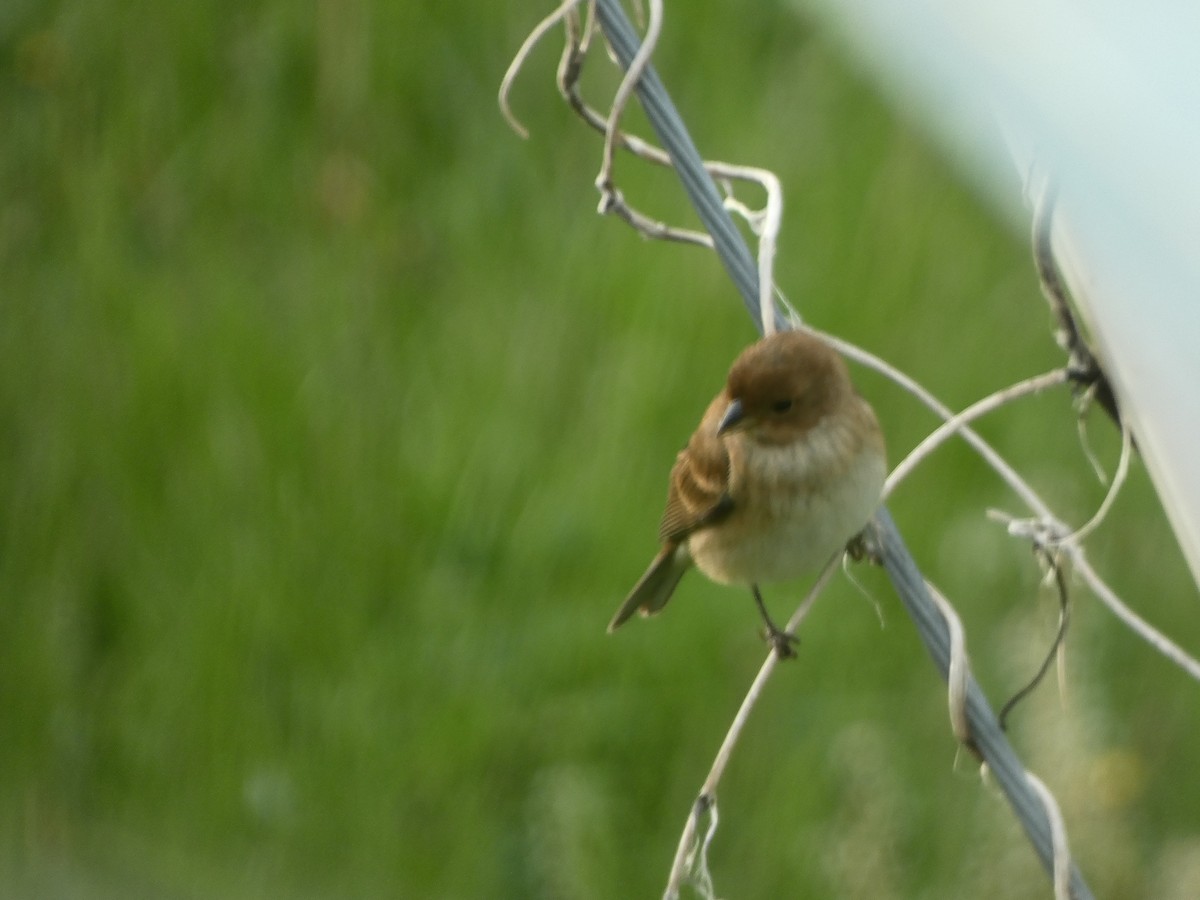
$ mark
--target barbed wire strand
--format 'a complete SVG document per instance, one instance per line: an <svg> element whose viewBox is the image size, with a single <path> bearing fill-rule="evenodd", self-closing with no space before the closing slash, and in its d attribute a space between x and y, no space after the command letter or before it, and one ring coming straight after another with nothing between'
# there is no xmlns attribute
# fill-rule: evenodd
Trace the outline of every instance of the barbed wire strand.
<svg viewBox="0 0 1200 900"><path fill-rule="evenodd" d="M652 65L647 65L635 89L656 134L675 162L676 170L688 195L715 242L718 255L734 281L760 333L765 332L759 299L758 273L749 252L720 199L715 185L704 169L701 157ZM1068 897L1084 900L1093 897L1077 867L1065 855L1065 841L1056 841L1053 817L1041 793L1036 790L1000 727L983 693L968 670L965 702L971 742L988 764L1048 873L1067 872ZM931 596L888 511L882 506L875 519L875 539L883 565L943 678L948 678L951 663L949 626ZM641 43L618 0L598 0L598 20L612 49L626 70L637 55Z"/></svg>

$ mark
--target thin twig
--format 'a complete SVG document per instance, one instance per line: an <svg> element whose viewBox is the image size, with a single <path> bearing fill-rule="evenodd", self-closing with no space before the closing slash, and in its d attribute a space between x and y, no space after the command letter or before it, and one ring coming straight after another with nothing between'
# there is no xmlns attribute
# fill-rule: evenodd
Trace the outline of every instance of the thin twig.
<svg viewBox="0 0 1200 900"><path fill-rule="evenodd" d="M743 210L744 216L759 240L759 251L757 255L758 270L760 318L764 325L764 335L769 336L776 331L773 268L778 234L782 226L783 192L778 178L772 171L754 167L726 166L720 177L741 179L755 182L762 186L767 196L767 202L760 218ZM734 209L740 208L741 204L735 204Z"/></svg>
<svg viewBox="0 0 1200 900"><path fill-rule="evenodd" d="M982 757L972 738L966 707L970 670L966 647L965 631L960 618L953 606L927 578L925 585L946 622L949 635L949 661L947 674L949 714L953 735L978 758Z"/></svg>
<svg viewBox="0 0 1200 900"><path fill-rule="evenodd" d="M606 127L601 167L596 179L596 185L602 196L600 207L601 212L608 212L608 199L613 190L612 174L620 119L655 49L661 31L663 16L663 0L649 0L649 21L640 45L632 60L626 68L624 75L612 102Z"/></svg>
<svg viewBox="0 0 1200 900"><path fill-rule="evenodd" d="M1065 824L1056 800L1044 783L1034 774L1027 772L1026 776L1030 784L1041 800L1050 825L1053 849L1053 883L1056 900L1071 900L1073 894L1071 888L1071 861Z"/></svg>
<svg viewBox="0 0 1200 900"><path fill-rule="evenodd" d="M1054 515L1039 495L1009 463L984 439L967 425L962 425L956 431L1038 518L1034 520L1040 529L1054 534L1057 545L1069 555L1073 571L1083 579L1091 591L1111 613L1137 636L1195 680L1200 681L1200 662L1163 634L1129 607L1088 562L1084 548L1075 542L1062 540L1069 530ZM945 421L951 420L955 414L917 381L869 351L827 333L809 328L808 330L828 341L841 354L883 375L903 388Z"/></svg>
<svg viewBox="0 0 1200 900"><path fill-rule="evenodd" d="M806 328L812 333L829 342L840 354L884 376L910 394L944 421L949 422L954 418L955 413L912 377L871 352L829 333L812 328ZM1037 493L991 445L966 424L958 426L955 430L981 457L984 461L1027 506L1036 511L1049 515L1049 511Z"/></svg>
<svg viewBox="0 0 1200 900"><path fill-rule="evenodd" d="M1059 657L1059 651L1063 646L1070 619L1069 595L1062 564L1055 551L1045 548L1038 548L1037 551L1047 566L1056 586L1059 603L1059 619L1055 637L1050 648L1038 670L1030 681L1014 694L1001 708L998 714L998 720L1002 729L1007 729L1007 719L1012 710L1040 684L1053 661Z"/></svg>
<svg viewBox="0 0 1200 900"><path fill-rule="evenodd" d="M1132 449L1132 434L1127 422L1122 421L1120 425L1122 436L1122 447L1117 469L1100 506L1089 521L1077 529L1069 538L1072 542L1081 544L1105 519L1127 477Z"/></svg>
<svg viewBox="0 0 1200 900"><path fill-rule="evenodd" d="M549 30L566 16L581 0L564 0L556 9L537 24L524 41L511 62L502 79L498 96L499 106L504 117L515 132L524 139L529 137L528 131L511 110L509 99L511 89L517 75L527 60L533 48Z"/></svg>
<svg viewBox="0 0 1200 900"><path fill-rule="evenodd" d="M1123 601L1109 585L1095 572L1082 548L1072 545L1067 549L1071 556L1073 571L1083 579L1095 596L1127 627L1164 657L1174 663L1193 679L1200 681L1200 663L1193 657L1147 622Z"/></svg>
<svg viewBox="0 0 1200 900"><path fill-rule="evenodd" d="M1080 405L1076 418L1076 427L1079 440L1082 451L1098 480L1106 486L1109 482L1109 478L1093 449L1088 435L1087 426L1088 417L1086 413L1094 397L1095 385L1085 390L1079 398Z"/></svg>
<svg viewBox="0 0 1200 900"><path fill-rule="evenodd" d="M770 650L745 696L725 735L685 824L671 868L664 896L665 900L674 900L692 868L689 862L694 861L696 837L701 817L710 813L716 814L716 792L725 770L747 722L778 662L778 655ZM832 557L787 623L786 631L794 635L837 570L841 552Z"/></svg>
<svg viewBox="0 0 1200 900"><path fill-rule="evenodd" d="M713 250L713 244L711 236L704 232L674 227L646 216L628 204L620 190L612 186L604 196L604 213L616 216L646 238L702 246Z"/></svg>
<svg viewBox="0 0 1200 900"><path fill-rule="evenodd" d="M1015 400L1067 382L1070 377L1065 369L1056 369L1039 376L1033 376L985 397L948 419L919 443L891 472L885 484L883 495L886 499L898 485L927 457L942 444L959 433L963 426Z"/></svg>
<svg viewBox="0 0 1200 900"><path fill-rule="evenodd" d="M704 167L711 177L723 182L734 181L752 182L762 188L767 198L762 211L752 210L729 193L725 207L744 219L758 239L757 261L759 278L758 303L766 334L774 333L776 325L773 304L773 266L779 233L782 226L783 192L777 176L770 170L715 161L704 161ZM604 134L607 152L611 141L644 161L671 168L673 164L667 152L641 138L615 128L615 113L604 116L586 103L579 91L579 80L585 55L582 43L569 34L557 75L558 88L570 106L587 124ZM611 163L607 158L597 182L602 191L601 212L617 215L646 237L713 246L708 234L670 226L637 212L611 183Z"/></svg>

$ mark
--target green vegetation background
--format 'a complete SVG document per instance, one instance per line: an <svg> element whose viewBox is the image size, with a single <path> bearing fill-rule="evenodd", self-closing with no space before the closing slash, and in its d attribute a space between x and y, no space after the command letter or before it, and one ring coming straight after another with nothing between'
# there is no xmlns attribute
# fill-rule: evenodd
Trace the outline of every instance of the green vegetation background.
<svg viewBox="0 0 1200 900"><path fill-rule="evenodd" d="M649 243L594 213L598 143L556 99L553 48L535 53L513 99L533 138L521 142L503 124L493 99L505 65L544 6L409 2L6 3L0 15L0 896L39 898L593 898L658 896L689 804L763 652L749 598L690 577L664 616L606 637L604 623L650 557L669 464L735 355L755 335L715 259L698 249ZM703 1L671 10L658 64L706 154L775 168L788 191L779 278L808 319L885 355L956 406L1059 361L1023 242L985 211L942 157L789 8ZM884 579L856 569L864 593L840 578L806 624L800 658L777 673L721 788L721 828L710 854L722 897L1048 897L1047 883L999 798L954 751L942 688ZM1080 863L1100 896L1195 897L1200 890L1196 688L1080 592L1066 669L1066 708L1051 682L1013 720L1014 741L1061 799ZM1030 553L983 517L988 506L1021 511L969 452L947 448L895 496L893 511L930 576L960 605L981 679L997 703L1034 671L1056 617ZM1133 604L1187 646L1200 646L1195 593L1140 463L1091 556ZM1057 392L984 425L1066 516L1082 522L1103 494L1080 450L1068 396ZM898 460L934 423L913 402L877 377L859 372ZM687 218L670 177L621 161L626 193L662 218ZM1118 443L1095 415L1091 440L1111 469ZM799 586L768 595L780 616L797 602ZM614 81L593 76L598 103Z"/></svg>

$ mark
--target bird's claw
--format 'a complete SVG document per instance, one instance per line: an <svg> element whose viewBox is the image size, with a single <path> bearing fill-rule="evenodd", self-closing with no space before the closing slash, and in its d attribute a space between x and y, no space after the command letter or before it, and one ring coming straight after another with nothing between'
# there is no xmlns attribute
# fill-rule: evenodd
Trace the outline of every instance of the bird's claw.
<svg viewBox="0 0 1200 900"><path fill-rule="evenodd" d="M845 552L853 562L860 562L865 560L874 565L882 565L882 554L877 533L871 522L863 531L853 537L846 545Z"/></svg>
<svg viewBox="0 0 1200 900"><path fill-rule="evenodd" d="M775 626L764 629L764 639L768 642L778 658L784 660L796 657L796 648L800 641L799 637Z"/></svg>

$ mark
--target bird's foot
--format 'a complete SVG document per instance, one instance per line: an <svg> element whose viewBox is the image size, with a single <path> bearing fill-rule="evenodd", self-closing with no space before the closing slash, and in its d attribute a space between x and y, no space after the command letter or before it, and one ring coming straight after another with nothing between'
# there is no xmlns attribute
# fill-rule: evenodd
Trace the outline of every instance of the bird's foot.
<svg viewBox="0 0 1200 900"><path fill-rule="evenodd" d="M769 615L762 597L757 585L751 585L751 590L764 625L764 638L770 645L780 660L792 658L796 656L795 646L800 642L798 637L778 627Z"/></svg>
<svg viewBox="0 0 1200 900"><path fill-rule="evenodd" d="M845 551L852 561L859 562L865 560L874 565L882 565L882 555L876 531L871 522L863 531L856 535L847 543Z"/></svg>
<svg viewBox="0 0 1200 900"><path fill-rule="evenodd" d="M764 638L780 660L790 659L796 657L796 648L800 642L800 638L771 624L763 630Z"/></svg>

